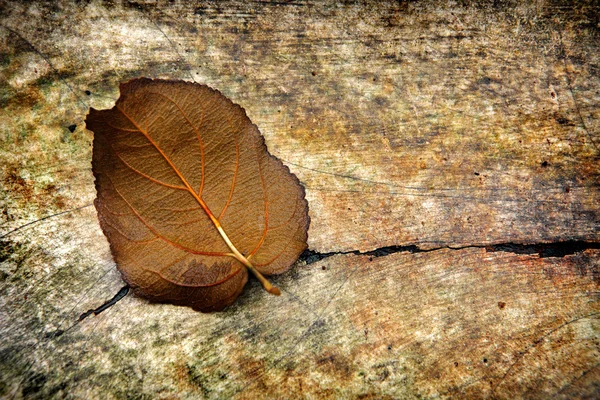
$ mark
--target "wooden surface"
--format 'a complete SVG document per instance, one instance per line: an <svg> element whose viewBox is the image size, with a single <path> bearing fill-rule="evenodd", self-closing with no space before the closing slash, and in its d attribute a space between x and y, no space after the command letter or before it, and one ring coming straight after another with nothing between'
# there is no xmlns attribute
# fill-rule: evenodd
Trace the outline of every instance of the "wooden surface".
<svg viewBox="0 0 600 400"><path fill-rule="evenodd" d="M0 396L7 398L303 398L592 398L600 396L600 203L600 96L600 10L594 2L539 1L513 7L479 1L441 6L433 2L200 2L196 3L90 2L27 5L1 1L0 12ZM281 297L270 296L252 279L237 303L221 313L201 314L184 307L152 304L131 295L99 315L76 322L81 313L101 305L123 286L91 205L95 195L90 167L92 134L82 124L89 107L110 108L118 96L118 83L137 76L192 80L214 86L244 108L263 133L270 151L283 160L305 185L310 209L309 250L291 271L273 279L283 292Z"/></svg>

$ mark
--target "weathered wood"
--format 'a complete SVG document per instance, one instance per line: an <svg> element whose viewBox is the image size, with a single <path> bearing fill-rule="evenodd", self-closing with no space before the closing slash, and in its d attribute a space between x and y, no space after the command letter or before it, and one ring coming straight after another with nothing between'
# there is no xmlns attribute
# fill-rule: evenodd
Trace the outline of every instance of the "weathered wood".
<svg viewBox="0 0 600 400"><path fill-rule="evenodd" d="M536 2L509 9L477 1L468 6L427 3L275 3L217 2L190 4L99 3L27 4L0 2L0 207L0 395L9 398L208 398L303 397L556 397L598 397L600 366L598 279L600 273L599 80L598 6L591 3ZM285 161L306 186L312 221L308 242L311 251L336 255L306 255L291 272L274 279L284 293L280 298L268 295L253 280L236 304L222 313L204 315L182 307L152 304L130 295L107 311L77 323L78 316L110 299L123 285L90 205L95 195L90 167L91 134L82 125L89 106L108 109L117 97L118 83L135 76L189 79L211 85L244 107L265 136L271 152Z"/></svg>

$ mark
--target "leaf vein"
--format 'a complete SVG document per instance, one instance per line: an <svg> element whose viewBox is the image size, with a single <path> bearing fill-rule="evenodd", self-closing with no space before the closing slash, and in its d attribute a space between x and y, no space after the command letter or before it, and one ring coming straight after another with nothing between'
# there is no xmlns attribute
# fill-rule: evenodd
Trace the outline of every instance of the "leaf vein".
<svg viewBox="0 0 600 400"><path fill-rule="evenodd" d="M199 145L201 153L201 185L197 195L201 198L204 185L205 178L205 174L204 145L200 134L197 126L195 126L178 104L174 100L167 96L157 92L150 91L148 92L162 97L170 102L177 108L181 115L186 121L194 131L198 140ZM202 125L204 117L204 111L202 108L202 117L198 126Z"/></svg>
<svg viewBox="0 0 600 400"><path fill-rule="evenodd" d="M116 156L123 164L134 172L143 177L157 184L174 189L181 190L188 190L184 187L169 184L156 179L142 172L131 165L121 157L114 147L107 141L108 144L113 151Z"/></svg>
<svg viewBox="0 0 600 400"><path fill-rule="evenodd" d="M111 179L107 176L113 186L113 188L115 191L123 200L132 211L145 226L153 233L162 240L176 248L180 249L189 253L202 255L217 256L224 256L229 255L228 253L216 252L206 252L195 250L189 248L172 241L166 238L160 234L151 226L144 219L135 209L123 195L114 185Z"/></svg>

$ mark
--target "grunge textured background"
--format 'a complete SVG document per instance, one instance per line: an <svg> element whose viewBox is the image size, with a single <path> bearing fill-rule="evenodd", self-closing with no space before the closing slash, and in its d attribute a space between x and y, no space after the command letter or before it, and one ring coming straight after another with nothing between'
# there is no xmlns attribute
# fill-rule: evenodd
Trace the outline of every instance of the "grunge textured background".
<svg viewBox="0 0 600 400"><path fill-rule="evenodd" d="M0 3L0 396L8 398L254 398L258 396L399 398L462 397L590 398L600 396L600 173L600 10L596 2L539 1L526 3L486 1L428 2L304 2L113 2ZM270 152L283 160L305 185L310 209L309 250L289 272L274 279L283 296L269 296L253 279L237 302L224 312L205 315L183 307L153 304L130 295L108 310L77 323L79 315L111 298L123 286L91 205L95 194L90 166L92 134L82 124L89 107L110 109L118 96L118 83L137 76L191 80L209 85L244 107L264 135Z"/></svg>

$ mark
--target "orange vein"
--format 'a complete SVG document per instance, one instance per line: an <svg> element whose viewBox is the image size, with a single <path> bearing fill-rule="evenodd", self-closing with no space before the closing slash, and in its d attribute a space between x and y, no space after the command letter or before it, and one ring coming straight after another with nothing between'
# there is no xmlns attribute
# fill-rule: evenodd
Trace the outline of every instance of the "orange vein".
<svg viewBox="0 0 600 400"><path fill-rule="evenodd" d="M113 186L115 192L119 195L132 211L145 226L154 234L160 239L173 246L190 253L194 254L212 256L229 256L229 253L217 252L206 252L194 250L186 247L170 240L160 234L151 226L146 222L143 218L127 200L114 185L111 179L107 176ZM128 236L122 235L126 237Z"/></svg>
<svg viewBox="0 0 600 400"><path fill-rule="evenodd" d="M197 192L198 196L201 196L203 191L205 176L205 166L204 151L204 147L201 136L197 128L189 119L183 111L176 102L167 96L157 92L148 92L162 97L166 99L174 105L179 111L182 116L192 128L195 132L197 137L201 152L201 183L199 191ZM203 121L204 117L204 109L203 112L202 117L199 125L201 125ZM131 122L135 124L128 116L126 116ZM146 133L142 132L144 135Z"/></svg>
<svg viewBox="0 0 600 400"><path fill-rule="evenodd" d="M129 119L131 123L135 126L154 147L177 175L181 181L186 187L188 191L196 200L215 224L217 227L218 223L210 210L202 199L192 188L187 180L183 176L177 167L173 163L171 160L158 145L147 132L143 129L134 121L117 106L117 108L125 117Z"/></svg>
<svg viewBox="0 0 600 400"><path fill-rule="evenodd" d="M113 151L119 160L129 168L136 173L149 180L162 186L180 190L188 190L184 187L168 184L164 182L158 180L138 170L125 161L108 141L106 141Z"/></svg>

